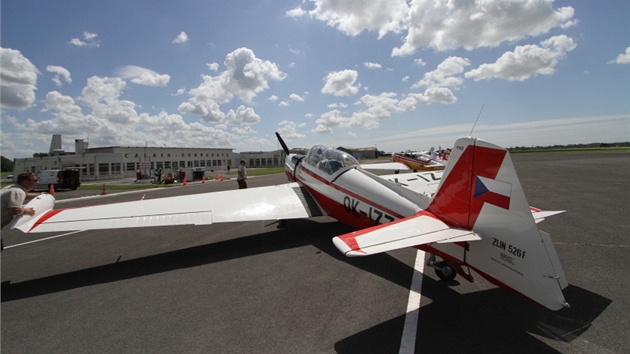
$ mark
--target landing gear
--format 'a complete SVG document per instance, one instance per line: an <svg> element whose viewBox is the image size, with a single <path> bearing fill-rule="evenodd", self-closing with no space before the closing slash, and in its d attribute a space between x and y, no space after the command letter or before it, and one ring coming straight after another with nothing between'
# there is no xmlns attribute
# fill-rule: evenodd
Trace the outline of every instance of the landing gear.
<svg viewBox="0 0 630 354"><path fill-rule="evenodd" d="M427 261L426 265L433 268L436 274L441 280L446 281L450 281L454 280L458 273L445 261L436 262L435 255L432 254Z"/></svg>
<svg viewBox="0 0 630 354"><path fill-rule="evenodd" d="M454 280L457 275L457 274L445 261L441 261L436 264L434 269L436 274L441 280L446 281L450 281Z"/></svg>

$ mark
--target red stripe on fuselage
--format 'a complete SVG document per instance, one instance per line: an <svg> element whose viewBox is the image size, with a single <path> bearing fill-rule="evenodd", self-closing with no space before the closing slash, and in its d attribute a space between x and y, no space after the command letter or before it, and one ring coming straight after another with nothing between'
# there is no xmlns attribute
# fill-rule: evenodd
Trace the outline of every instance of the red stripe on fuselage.
<svg viewBox="0 0 630 354"><path fill-rule="evenodd" d="M368 227L374 226L374 221L366 215L359 213L350 213L343 204L321 193L302 181L298 181L304 185L317 201L327 214L342 222L357 228L362 229ZM299 166L300 170L327 186L334 188L344 194L368 205L384 212L398 219L406 217L380 205L379 205L368 199L327 180L303 167Z"/></svg>

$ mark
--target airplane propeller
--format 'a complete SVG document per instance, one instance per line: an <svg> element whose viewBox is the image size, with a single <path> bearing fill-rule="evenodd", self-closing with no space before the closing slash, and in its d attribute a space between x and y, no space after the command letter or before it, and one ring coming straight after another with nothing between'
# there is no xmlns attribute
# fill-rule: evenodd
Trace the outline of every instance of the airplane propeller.
<svg viewBox="0 0 630 354"><path fill-rule="evenodd" d="M288 155L290 154L290 152L287 146L281 137L278 132L275 132L276 137L277 135L278 140L282 147L285 153Z"/></svg>

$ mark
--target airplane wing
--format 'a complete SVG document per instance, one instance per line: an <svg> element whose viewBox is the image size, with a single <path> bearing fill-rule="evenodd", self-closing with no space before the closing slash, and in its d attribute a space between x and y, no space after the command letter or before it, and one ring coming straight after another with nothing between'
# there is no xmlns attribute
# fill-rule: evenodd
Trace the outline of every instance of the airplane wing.
<svg viewBox="0 0 630 354"><path fill-rule="evenodd" d="M27 206L33 206L37 213L33 216L25 215L15 219L10 227L29 233L40 232L122 228L193 224L198 225L227 222L305 218L322 215L321 210L310 194L295 182L283 185L161 198L66 209L51 209L54 205L54 197L45 193L31 201Z"/></svg>
<svg viewBox="0 0 630 354"><path fill-rule="evenodd" d="M413 216L342 235L333 238L333 242L338 249L347 256L364 256L409 247L436 242L442 243L471 241L482 240L477 234L469 230L458 229L450 227L429 213L420 212Z"/></svg>

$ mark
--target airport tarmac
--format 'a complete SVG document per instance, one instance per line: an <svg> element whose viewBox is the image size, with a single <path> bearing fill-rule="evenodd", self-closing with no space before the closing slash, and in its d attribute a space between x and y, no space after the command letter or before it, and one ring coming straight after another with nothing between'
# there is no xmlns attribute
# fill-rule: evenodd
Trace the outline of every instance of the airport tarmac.
<svg viewBox="0 0 630 354"><path fill-rule="evenodd" d="M572 308L552 312L492 285L477 275L474 284L457 277L453 282L441 282L429 267L416 279L422 280L416 324L410 328L407 310L418 251L406 249L363 258L345 258L333 245L330 238L353 230L327 217L288 221L286 228L278 229L276 222L252 222L203 226L186 226L65 233L25 234L12 230L2 230L5 247L2 257L1 352L8 353L373 353L630 353L630 183L630 153L513 154L514 163L530 205L544 209L568 211L543 221L538 227L550 233L570 285L563 293ZM99 191L60 191L55 195L61 208L236 189L235 180L129 193L113 191L102 197ZM287 178L280 174L249 179L250 188L283 183Z"/></svg>

